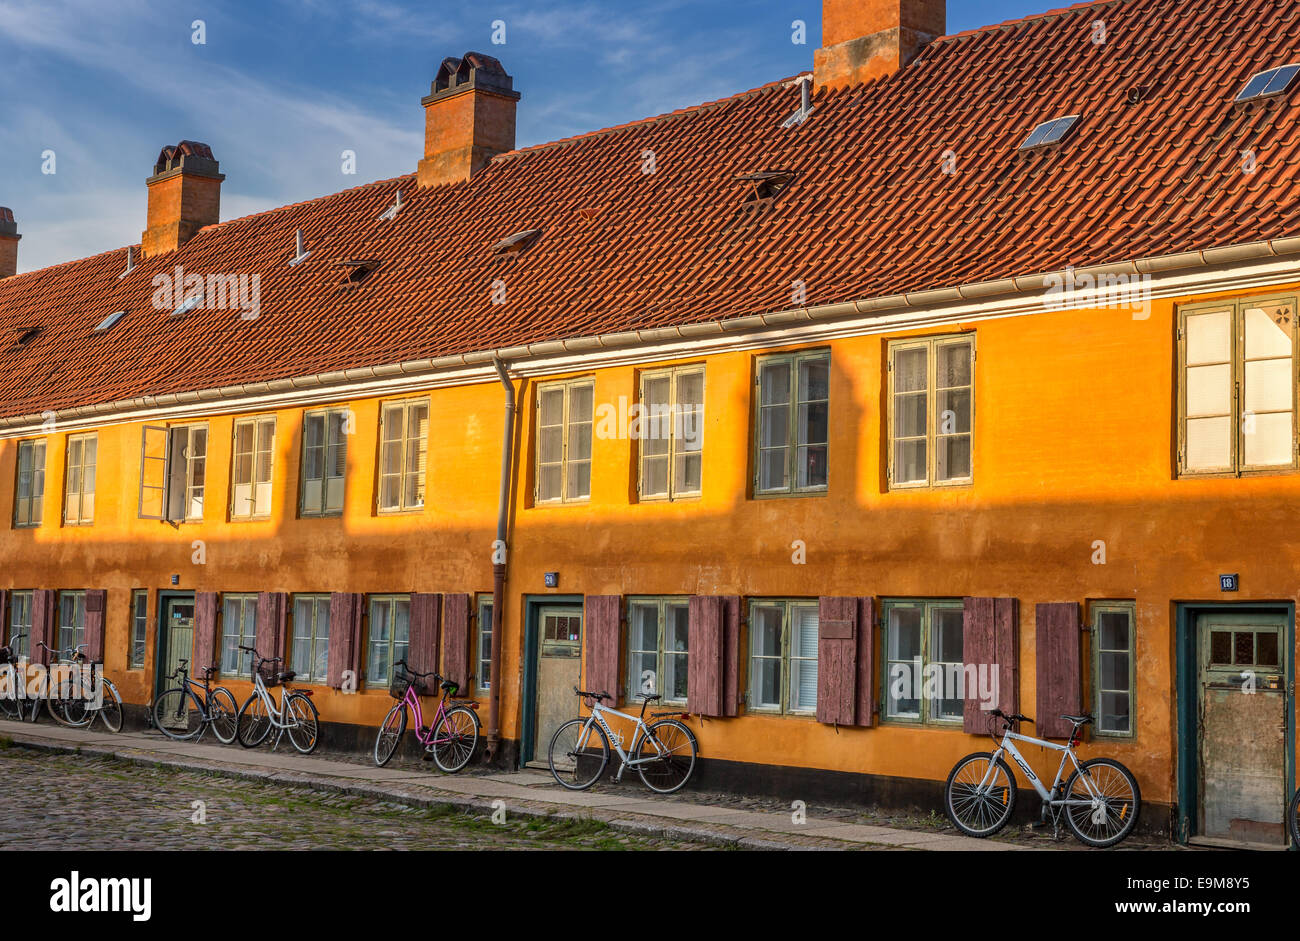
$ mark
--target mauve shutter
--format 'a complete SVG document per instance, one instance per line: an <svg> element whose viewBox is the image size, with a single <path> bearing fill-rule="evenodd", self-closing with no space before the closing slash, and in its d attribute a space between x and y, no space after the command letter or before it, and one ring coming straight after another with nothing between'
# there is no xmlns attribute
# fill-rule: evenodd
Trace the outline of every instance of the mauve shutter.
<svg viewBox="0 0 1300 941"><path fill-rule="evenodd" d="M107 602L107 591L102 589L85 591L84 640L87 646L86 655L92 663L104 663L105 653L105 622Z"/></svg>
<svg viewBox="0 0 1300 941"><path fill-rule="evenodd" d="M721 600L722 604L722 651L723 673L721 681L723 694L722 715L733 717L739 715L740 693L740 677L739 642L741 618L741 596L723 596Z"/></svg>
<svg viewBox="0 0 1300 941"><path fill-rule="evenodd" d="M335 592L330 595L330 637L327 670L327 685L335 689L341 689L346 678L345 673L351 672L352 691L356 691L360 678L361 637L362 619L364 611L364 594Z"/></svg>
<svg viewBox="0 0 1300 941"><path fill-rule="evenodd" d="M282 592L258 592L254 646L261 658L283 658L285 652L287 605L287 594Z"/></svg>
<svg viewBox="0 0 1300 941"><path fill-rule="evenodd" d="M964 692L964 732L978 734L989 732L988 712L983 705L983 690L996 676L995 704L1007 714L1018 712L1018 600L1013 598L984 598L966 597L964 601L963 636L963 664L980 667L973 675L963 672L968 678Z"/></svg>
<svg viewBox="0 0 1300 941"><path fill-rule="evenodd" d="M0 641L7 645L9 637L10 613L8 607L8 603L10 599L10 590L0 589Z"/></svg>
<svg viewBox="0 0 1300 941"><path fill-rule="evenodd" d="M1081 609L1079 603L1039 603L1035 611L1036 657L1036 731L1043 738L1068 738L1073 726L1060 718L1061 714L1080 714L1082 699L1081 656Z"/></svg>
<svg viewBox="0 0 1300 941"><path fill-rule="evenodd" d="M470 595L466 593L452 593L444 596L443 608L444 630L444 658L441 672L444 678L458 684L460 693L469 694L469 627Z"/></svg>
<svg viewBox="0 0 1300 941"><path fill-rule="evenodd" d="M32 610L32 622L28 640L29 661L33 663L46 664L50 663L50 654L37 645L43 643L50 647L54 646L57 629L57 598L55 590L40 589L33 591Z"/></svg>
<svg viewBox="0 0 1300 941"><path fill-rule="evenodd" d="M195 598L195 622L191 670L191 675L197 678L202 676L204 669L210 666L217 666L217 636L218 592L197 592Z"/></svg>
<svg viewBox="0 0 1300 941"><path fill-rule="evenodd" d="M857 643L857 690L855 708L855 725L863 727L870 727L874 725L875 704L874 693L874 630L875 618L873 597L861 597L857 599L858 612Z"/></svg>
<svg viewBox="0 0 1300 941"><path fill-rule="evenodd" d="M853 725L855 721L857 684L858 622L858 599L853 597L820 597L818 609L818 681L816 719L823 724Z"/></svg>
<svg viewBox="0 0 1300 941"><path fill-rule="evenodd" d="M688 687L687 707L689 711L704 716L720 716L724 714L725 678L724 647L725 623L725 600L718 596L691 596L688 608Z"/></svg>
<svg viewBox="0 0 1300 941"><path fill-rule="evenodd" d="M438 668L438 654L440 642L442 607L443 596L436 593L412 593L410 605L410 643L407 662L415 672L435 672Z"/></svg>
<svg viewBox="0 0 1300 941"><path fill-rule="evenodd" d="M620 642L621 595L606 596L588 596L585 600L584 629L585 633L585 672L584 689L593 692L607 692L617 700L619 694L618 685Z"/></svg>

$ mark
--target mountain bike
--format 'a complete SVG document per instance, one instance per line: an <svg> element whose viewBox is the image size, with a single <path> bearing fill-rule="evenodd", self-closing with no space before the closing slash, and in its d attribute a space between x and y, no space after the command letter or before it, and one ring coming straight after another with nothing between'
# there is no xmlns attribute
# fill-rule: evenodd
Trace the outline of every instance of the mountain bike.
<svg viewBox="0 0 1300 941"><path fill-rule="evenodd" d="M93 683L90 689L86 688L85 674L78 670L73 675L75 684L67 698L61 701L64 716L73 727L91 728L96 719L100 719L108 731L116 733L122 729L122 700L114 684L100 671L98 675L99 692L95 691ZM70 663L79 667L94 666L85 651L88 645L82 644L68 650L70 656L63 662Z"/></svg>
<svg viewBox="0 0 1300 941"><path fill-rule="evenodd" d="M202 685L188 676L188 659L181 659L177 669L167 679L178 680L179 686L168 689L158 696L153 705L154 725L166 736L177 741L200 740L210 725L219 741L227 745L235 740L237 731L237 706L232 693L224 687L213 688L210 681L216 670L215 665L204 668Z"/></svg>
<svg viewBox="0 0 1300 941"><path fill-rule="evenodd" d="M1290 804L1287 816L1288 820L1293 849L1300 850L1300 790L1297 790Z"/></svg>
<svg viewBox="0 0 1300 941"><path fill-rule="evenodd" d="M975 753L962 758L950 772L945 787L945 811L955 826L969 837L985 838L1003 829L1016 809L1017 780L1002 755L1009 755L1026 775L1042 800L1041 819L1044 825L1050 818L1055 836L1059 836L1058 822L1062 816L1075 837L1086 845L1099 848L1113 846L1129 835L1136 824L1140 806L1140 792L1136 779L1124 765L1106 757L1079 762L1074 750L1081 738L1083 727L1093 721L1092 715L1061 716L1074 727L1065 745L1021 735L1017 730L1020 722L1034 723L1032 718L1017 714L1008 716L1000 710L991 710L990 733L998 747L994 752ZM1016 740L1063 753L1050 791L1038 778L1015 746ZM1074 767L1067 780L1061 781L1068 761ZM997 722L1003 723L999 744Z"/></svg>
<svg viewBox="0 0 1300 941"><path fill-rule="evenodd" d="M673 793L685 785L693 772L699 746L693 733L680 719L690 718L687 712L661 712L652 714L653 721L647 725L645 719L647 705L660 699L660 695L643 695L640 717L601 705L601 700L614 699L610 694L581 691L574 687L574 694L585 700L592 713L567 721L556 730L549 745L548 760L553 776L565 788L575 790L589 789L602 775L609 761L611 740L621 763L613 779L618 783L628 768L635 768L646 786L659 793ZM623 750L624 734L613 730L608 721L609 716L619 716L635 725L627 751Z"/></svg>
<svg viewBox="0 0 1300 941"><path fill-rule="evenodd" d="M253 671L254 690L241 706L236 717L236 735L241 745L250 748L260 745L268 736L272 727L279 730L272 748L274 752L284 734L288 733L290 741L299 752L309 755L319 743L319 714L310 697L312 692L303 690L289 690L287 686L296 676L295 671L276 671L271 665L282 662L282 657L266 658L258 656L255 649L239 645L240 650L254 654L256 661ZM268 687L284 684L285 691L278 706Z"/></svg>
<svg viewBox="0 0 1300 941"><path fill-rule="evenodd" d="M389 711L380 727L374 748L374 758L378 766L384 767L396 751L407 725L407 709L414 715L417 741L423 745L426 759L430 757L443 772L454 773L464 768L471 759L479 737L480 721L476 713L477 703L470 701L452 701L459 689L458 683L445 679L435 672L419 673L411 670L404 659L394 663L389 691L391 696L399 701ZM432 676L443 693L431 723L427 726L423 724L419 680Z"/></svg>

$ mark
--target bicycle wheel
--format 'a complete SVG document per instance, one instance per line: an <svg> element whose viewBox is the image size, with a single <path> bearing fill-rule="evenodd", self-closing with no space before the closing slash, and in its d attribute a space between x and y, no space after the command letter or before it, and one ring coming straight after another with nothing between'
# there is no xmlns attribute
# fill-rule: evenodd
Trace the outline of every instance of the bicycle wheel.
<svg viewBox="0 0 1300 941"><path fill-rule="evenodd" d="M6 697L0 698L0 718L20 721L23 717L23 700L19 699L16 693L11 697Z"/></svg>
<svg viewBox="0 0 1300 941"><path fill-rule="evenodd" d="M167 737L179 741L187 741L196 739L202 734L204 727L201 713L185 689L177 687L167 690L158 696L153 705L153 715L155 727Z"/></svg>
<svg viewBox="0 0 1300 941"><path fill-rule="evenodd" d="M207 701L207 705L212 722L213 730L218 740L224 744L229 744L235 741L237 733L237 718L238 708L232 693L224 687L218 687L213 689Z"/></svg>
<svg viewBox="0 0 1300 941"><path fill-rule="evenodd" d="M1300 790L1297 791L1291 802L1288 812L1289 831L1291 836L1292 844L1292 849L1300 849Z"/></svg>
<svg viewBox="0 0 1300 941"><path fill-rule="evenodd" d="M479 722L476 712L467 707L459 706L447 711L433 732L432 756L437 766L444 772L454 773L465 767L472 758L478 740Z"/></svg>
<svg viewBox="0 0 1300 941"><path fill-rule="evenodd" d="M262 698L254 693L244 702L236 716L236 729L237 739L242 746L252 748L261 744L269 735L271 728L270 715Z"/></svg>
<svg viewBox="0 0 1300 941"><path fill-rule="evenodd" d="M1017 787L1014 775L1004 760L999 758L994 766L992 752L970 754L959 761L949 774L945 787L945 810L949 818L958 829L968 836L979 838L991 836L1003 828L1011 818L1015 808Z"/></svg>
<svg viewBox="0 0 1300 941"><path fill-rule="evenodd" d="M663 719L649 725L645 738L639 742L633 758L639 760L652 759L645 764L637 764L636 768L642 780L650 789L659 793L673 793L686 784L692 773L696 762L697 748L694 736L689 728L679 721L671 719Z"/></svg>
<svg viewBox="0 0 1300 941"><path fill-rule="evenodd" d="M112 683L104 679L102 701L99 709L88 712L91 724L98 717L103 723L109 732L116 733L121 730L123 714L121 699Z"/></svg>
<svg viewBox="0 0 1300 941"><path fill-rule="evenodd" d="M1065 816L1067 824L1076 837L1086 845L1099 848L1112 846L1124 839L1136 825L1140 807L1140 792L1136 779L1126 767L1117 761L1106 758L1097 758L1084 762L1067 780L1064 791L1066 800L1096 801L1091 805L1065 806ZM1084 775L1092 782L1091 790L1084 782Z"/></svg>
<svg viewBox="0 0 1300 941"><path fill-rule="evenodd" d="M310 697L297 692L286 694L284 708L288 724L287 733L292 744L301 754L310 754L316 747L319 741L319 717L318 712Z"/></svg>
<svg viewBox="0 0 1300 941"><path fill-rule="evenodd" d="M382 767L386 765L397 749L406 728L407 720L406 711L404 703L399 702L390 709L379 729L376 740L373 753L377 766Z"/></svg>
<svg viewBox="0 0 1300 941"><path fill-rule="evenodd" d="M573 790L584 790L590 788L600 777L608 763L610 751L608 740L603 730L593 722L588 728L588 719L575 718L561 725L553 735L548 750L548 762L554 778L564 787Z"/></svg>

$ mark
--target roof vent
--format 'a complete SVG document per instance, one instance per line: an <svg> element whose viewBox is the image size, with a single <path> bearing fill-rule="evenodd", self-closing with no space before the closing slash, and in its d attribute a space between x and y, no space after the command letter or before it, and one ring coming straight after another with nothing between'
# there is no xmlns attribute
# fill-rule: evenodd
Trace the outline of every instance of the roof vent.
<svg viewBox="0 0 1300 941"><path fill-rule="evenodd" d="M297 229L295 237L295 257L288 262L289 266L294 267L307 259L311 252L305 249L304 237L301 229Z"/></svg>
<svg viewBox="0 0 1300 941"><path fill-rule="evenodd" d="M769 205L789 187L796 175L793 171L770 170L740 174L735 179L750 184L750 190L741 208L756 208Z"/></svg>
<svg viewBox="0 0 1300 941"><path fill-rule="evenodd" d="M127 246L126 268L118 276L119 280L132 273L136 265L134 257L134 251L133 246Z"/></svg>
<svg viewBox="0 0 1300 941"><path fill-rule="evenodd" d="M94 333L105 333L114 327L127 313L124 309L110 314L101 321L94 329Z"/></svg>
<svg viewBox="0 0 1300 941"><path fill-rule="evenodd" d="M542 230L538 229L520 231L497 243L491 251L496 255L519 255L535 244L542 234Z"/></svg>
<svg viewBox="0 0 1300 941"><path fill-rule="evenodd" d="M803 123L812 113L814 109L811 103L811 88L813 80L813 75L805 75L794 80L790 85L797 84L801 86L801 100L799 108L783 122L782 128L788 129Z"/></svg>
<svg viewBox="0 0 1300 941"><path fill-rule="evenodd" d="M1031 134L1019 148L1021 152L1043 149L1060 143L1079 120L1079 115L1071 115L1056 118L1038 125Z"/></svg>
<svg viewBox="0 0 1300 941"><path fill-rule="evenodd" d="M1300 70L1300 64L1290 64L1263 71L1253 76L1235 99L1234 104L1240 105L1283 94L1291 84Z"/></svg>
<svg viewBox="0 0 1300 941"><path fill-rule="evenodd" d="M382 221L390 221L394 219L399 211L403 208L403 203L401 190L396 190L396 196L394 204L384 211L379 218Z"/></svg>

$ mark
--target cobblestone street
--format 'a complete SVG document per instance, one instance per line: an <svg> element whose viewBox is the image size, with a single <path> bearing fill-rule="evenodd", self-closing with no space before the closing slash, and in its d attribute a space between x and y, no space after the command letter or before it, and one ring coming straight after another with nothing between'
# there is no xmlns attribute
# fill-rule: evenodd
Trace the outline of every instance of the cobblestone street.
<svg viewBox="0 0 1300 941"><path fill-rule="evenodd" d="M150 767L98 756L50 753L13 747L0 749L0 776L6 783L0 794L0 814L8 823L0 833L0 850L241 849L602 849L708 849L707 845L625 834L593 820L551 820L517 816L498 826L485 817L461 813L448 806L423 809L373 799L159 767ZM193 822L201 808L205 823Z"/></svg>

